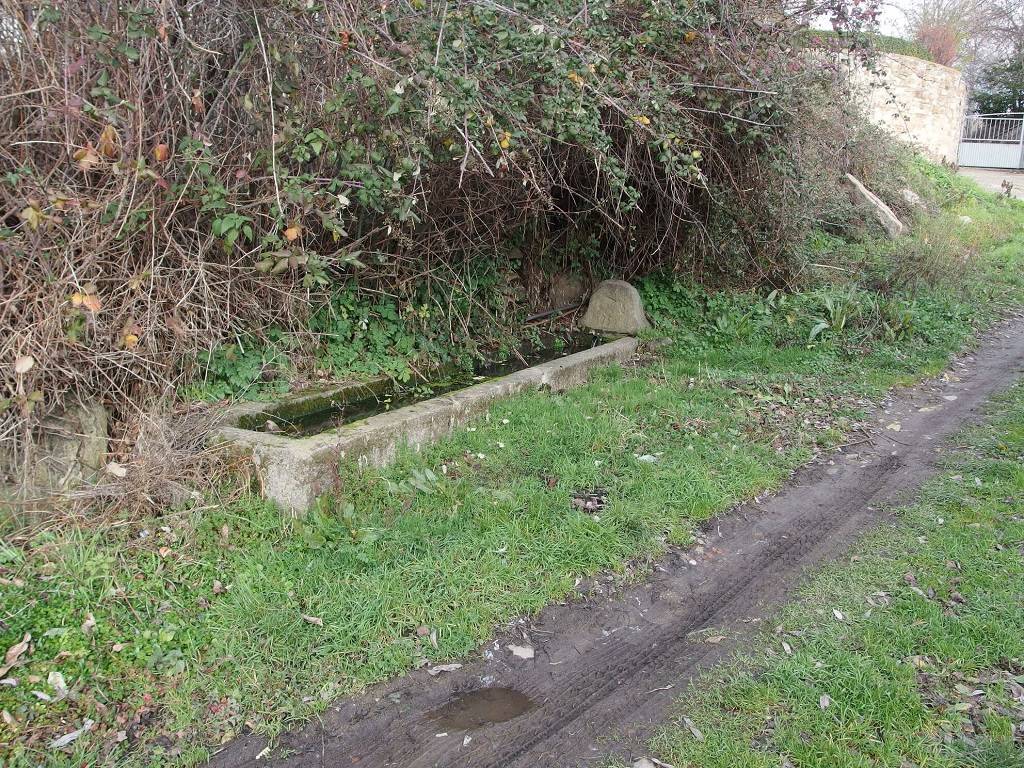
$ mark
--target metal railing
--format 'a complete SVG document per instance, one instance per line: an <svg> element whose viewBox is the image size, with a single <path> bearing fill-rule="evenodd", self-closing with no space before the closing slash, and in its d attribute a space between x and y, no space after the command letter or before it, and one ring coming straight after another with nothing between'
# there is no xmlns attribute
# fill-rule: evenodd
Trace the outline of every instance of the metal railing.
<svg viewBox="0 0 1024 768"><path fill-rule="evenodd" d="M974 142L1019 143L1024 135L1024 114L1014 114L970 115L965 119L962 140Z"/></svg>
<svg viewBox="0 0 1024 768"><path fill-rule="evenodd" d="M980 167L1019 169L1024 167L1024 113L1006 113L1002 114L969 115L965 118L960 145L959 158L960 165Z"/></svg>

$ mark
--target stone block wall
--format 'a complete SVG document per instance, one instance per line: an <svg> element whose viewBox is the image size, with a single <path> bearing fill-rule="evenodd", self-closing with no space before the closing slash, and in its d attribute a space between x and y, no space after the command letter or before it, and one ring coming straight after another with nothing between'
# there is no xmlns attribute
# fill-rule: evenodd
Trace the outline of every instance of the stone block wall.
<svg viewBox="0 0 1024 768"><path fill-rule="evenodd" d="M875 71L869 71L859 65L851 65L851 82L855 95L873 122L884 127L895 136L916 145L931 160L955 164L967 102L966 84L959 70L908 56L896 54L880 54Z"/></svg>

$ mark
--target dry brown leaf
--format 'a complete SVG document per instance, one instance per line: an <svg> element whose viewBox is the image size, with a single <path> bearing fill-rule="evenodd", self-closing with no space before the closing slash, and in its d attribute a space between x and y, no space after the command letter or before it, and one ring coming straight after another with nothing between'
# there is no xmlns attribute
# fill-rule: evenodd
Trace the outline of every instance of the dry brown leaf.
<svg viewBox="0 0 1024 768"><path fill-rule="evenodd" d="M87 635L91 634L95 628L97 623L93 614L90 612L86 614L85 620L81 626L81 631Z"/></svg>
<svg viewBox="0 0 1024 768"><path fill-rule="evenodd" d="M116 159L120 152L120 140L117 131L111 124L107 124L103 129L100 134L96 147L99 154L110 159Z"/></svg>
<svg viewBox="0 0 1024 768"><path fill-rule="evenodd" d="M102 303L97 294L88 294L83 296L82 301L82 306L93 313L98 313L102 307Z"/></svg>
<svg viewBox="0 0 1024 768"><path fill-rule="evenodd" d="M108 462L105 468L105 472L117 478L124 478L128 472L127 468L117 462Z"/></svg>
<svg viewBox="0 0 1024 768"><path fill-rule="evenodd" d="M6 652L4 661L7 668L14 665L24 653L28 650L31 639L31 633L25 633L21 641L11 646Z"/></svg>
<svg viewBox="0 0 1024 768"><path fill-rule="evenodd" d="M78 165L83 172L89 172L101 162L101 158L94 148L91 142L88 142L85 147L78 149L73 155L73 159Z"/></svg>
<svg viewBox="0 0 1024 768"><path fill-rule="evenodd" d="M297 239L301 234L301 230L299 226L294 225L289 227L284 231L284 235L289 242L293 241Z"/></svg>
<svg viewBox="0 0 1024 768"><path fill-rule="evenodd" d="M322 618L310 615L302 614L302 619L306 622L318 626L323 627L324 625Z"/></svg>
<svg viewBox="0 0 1024 768"><path fill-rule="evenodd" d="M704 639L706 643L715 645L721 642L726 639L726 636L718 635L712 635Z"/></svg>
<svg viewBox="0 0 1024 768"><path fill-rule="evenodd" d="M17 659L21 657L23 653L29 649L29 643L32 642L32 635L26 632L21 642L15 643L7 649L7 653L4 657L4 666L0 668L0 678L5 677L9 669L17 663Z"/></svg>
<svg viewBox="0 0 1024 768"><path fill-rule="evenodd" d="M43 220L42 214L39 208L35 205L29 205L22 210L19 214L19 218L23 221L27 223L30 228L34 231L38 229Z"/></svg>
<svg viewBox="0 0 1024 768"><path fill-rule="evenodd" d="M170 147L165 143L160 143L153 148L153 156L156 161L160 163L166 162L170 156Z"/></svg>

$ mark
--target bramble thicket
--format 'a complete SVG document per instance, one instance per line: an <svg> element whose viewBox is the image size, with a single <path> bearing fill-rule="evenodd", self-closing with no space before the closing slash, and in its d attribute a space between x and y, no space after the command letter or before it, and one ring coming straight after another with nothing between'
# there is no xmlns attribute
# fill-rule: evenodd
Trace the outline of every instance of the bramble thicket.
<svg viewBox="0 0 1024 768"><path fill-rule="evenodd" d="M887 155L850 106L836 59L808 46L807 23L825 12L845 34L818 45L861 47L860 29L874 17L869 3L834 0L797 6L768 0L451 2L447 0L324 0L58 3L1 1L0 148L4 218L0 232L0 430L7 481L32 464L33 438L43 417L77 401L100 398L114 417L114 437L130 432L130 417L157 396L234 397L250 386L381 371L397 376L430 361L475 355L516 338L523 315L544 302L548 274L569 270L594 278L676 270L710 283L793 285L803 275L802 245L812 228L848 226L853 213L836 180L849 169L871 180Z"/></svg>

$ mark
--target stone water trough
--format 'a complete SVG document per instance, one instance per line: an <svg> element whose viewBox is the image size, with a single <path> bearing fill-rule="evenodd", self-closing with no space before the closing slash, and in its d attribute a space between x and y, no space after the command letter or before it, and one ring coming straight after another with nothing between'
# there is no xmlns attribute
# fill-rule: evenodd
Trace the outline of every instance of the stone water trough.
<svg viewBox="0 0 1024 768"><path fill-rule="evenodd" d="M214 438L238 455L251 457L261 477L264 495L295 516L305 513L322 493L341 490L340 463L353 462L362 467L381 467L393 461L401 447L408 446L418 451L446 436L475 417L482 415L493 403L520 393L545 388L560 392L586 383L593 368L628 360L635 354L638 341L628 336L449 393L306 436L294 436L266 429L310 411L382 394L391 384L383 379L365 383L341 385L271 403L247 403L228 409Z"/></svg>

